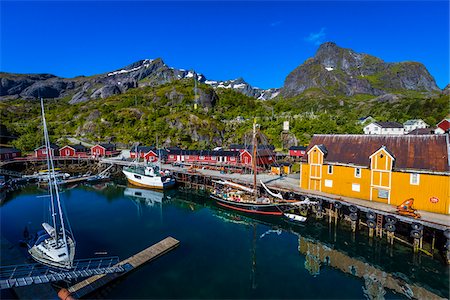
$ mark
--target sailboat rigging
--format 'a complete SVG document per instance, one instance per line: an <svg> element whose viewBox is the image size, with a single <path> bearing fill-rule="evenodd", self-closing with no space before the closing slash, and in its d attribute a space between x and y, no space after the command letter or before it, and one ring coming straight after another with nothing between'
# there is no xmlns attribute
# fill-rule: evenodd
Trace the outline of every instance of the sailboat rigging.
<svg viewBox="0 0 450 300"><path fill-rule="evenodd" d="M229 181L215 181L216 186L210 195L211 198L216 200L216 203L221 206L231 209L248 213L264 215L282 215L284 211L285 211L292 207L291 201L285 200L283 198L280 194L272 193L263 183L262 185L269 193L272 197L261 196L258 194L257 177L257 129L258 125L254 122L253 127L252 148L253 189L251 189Z"/></svg>
<svg viewBox="0 0 450 300"><path fill-rule="evenodd" d="M41 108L46 154L48 185L50 203L51 225L47 223L41 223L44 229L38 232L33 243L29 247L28 251L33 259L40 263L50 266L55 267L68 269L72 269L75 252L75 241L69 224L65 225L65 219L62 208L57 179L54 166L52 151L49 151L50 145L48 130L45 117L45 113L43 101L41 97Z"/></svg>

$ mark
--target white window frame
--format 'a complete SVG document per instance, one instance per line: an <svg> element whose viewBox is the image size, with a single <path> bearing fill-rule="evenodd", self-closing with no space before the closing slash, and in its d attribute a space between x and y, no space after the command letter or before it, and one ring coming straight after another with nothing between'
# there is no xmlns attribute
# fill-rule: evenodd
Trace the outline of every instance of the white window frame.
<svg viewBox="0 0 450 300"><path fill-rule="evenodd" d="M333 174L333 168L334 170L333 165L328 165L327 172L327 174Z"/></svg>
<svg viewBox="0 0 450 300"><path fill-rule="evenodd" d="M355 178L361 178L361 168L355 168L354 175ZM359 173L359 175L357 174ZM359 172L358 171L359 169Z"/></svg>
<svg viewBox="0 0 450 300"><path fill-rule="evenodd" d="M333 186L333 180L325 179L324 184L325 187L329 187L332 188Z"/></svg>
<svg viewBox="0 0 450 300"><path fill-rule="evenodd" d="M360 184L358 183L352 183L352 191L356 192L360 192Z"/></svg>
<svg viewBox="0 0 450 300"><path fill-rule="evenodd" d="M410 184L413 185L419 185L420 183L420 174L416 173L411 173L410 176ZM416 180L413 179L416 178Z"/></svg>

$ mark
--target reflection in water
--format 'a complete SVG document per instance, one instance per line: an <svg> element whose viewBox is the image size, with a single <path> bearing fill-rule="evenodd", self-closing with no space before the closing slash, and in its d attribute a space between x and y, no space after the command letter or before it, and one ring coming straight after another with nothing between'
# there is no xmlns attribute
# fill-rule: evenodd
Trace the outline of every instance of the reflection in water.
<svg viewBox="0 0 450 300"><path fill-rule="evenodd" d="M386 292L385 288L390 289L409 298L426 299L437 299L441 297L415 284L409 284L402 279L391 274L387 273L380 269L365 262L349 256L344 253L331 248L317 241L303 237L298 233L298 250L305 255L305 267L312 276L319 276L320 272L321 266L329 266L351 275L364 279L364 284L363 289L365 296L369 299L383 299Z"/></svg>
<svg viewBox="0 0 450 300"><path fill-rule="evenodd" d="M278 218L249 216L217 207L205 194L187 191L158 191L122 186L111 183L93 186L81 186L65 192L64 197L75 222L74 227L79 233L80 257L88 257L99 248L126 258L152 243L170 235L182 241L182 247L168 256L156 261L150 265L120 282L108 296L119 298L262 298L359 298L378 299L404 296L410 298L430 299L448 296L447 268L431 258L423 257L421 264L413 263L411 249L396 244L392 253L382 240L374 239L374 246L370 246L368 237L360 232L353 236L348 228L329 226L325 220L307 220L304 226L294 226ZM31 227L40 225L41 199L36 197L41 194L35 187L26 187L19 192L9 194L1 209L2 236L14 241L21 238L24 225L31 221ZM324 291L321 286L339 281L342 287ZM117 234L123 234L124 243L117 243ZM158 282L145 280L157 274ZM278 280L278 288L273 290L273 282ZM135 218L137 206L139 218ZM171 289L176 284L178 289Z"/></svg>
<svg viewBox="0 0 450 300"><path fill-rule="evenodd" d="M137 188L133 188L127 187L124 191L124 195L138 201L142 202L147 206L154 206L156 203L161 204L163 200L164 194L161 192L152 190Z"/></svg>
<svg viewBox="0 0 450 300"><path fill-rule="evenodd" d="M389 289L410 299L442 299L440 296L416 284L410 282L406 276L400 273L390 274L362 260L350 256L345 253L332 248L315 239L302 236L297 230L301 231L301 227L294 227L284 228L284 230L298 236L298 251L305 257L304 267L312 277L316 277L320 276L322 267L330 267L364 280L362 290L366 298L372 300L378 300L385 299L386 289ZM267 226L271 226L265 232L260 235L261 239L271 234L275 236L280 236L282 232L280 225L269 223L244 216L236 212L223 211L221 209L214 212L216 216L224 221L246 226L253 227L253 235L251 252L252 254L252 288L256 289L256 245L257 241L256 236L256 227L258 223L263 223ZM336 234L333 234L333 240L336 241Z"/></svg>

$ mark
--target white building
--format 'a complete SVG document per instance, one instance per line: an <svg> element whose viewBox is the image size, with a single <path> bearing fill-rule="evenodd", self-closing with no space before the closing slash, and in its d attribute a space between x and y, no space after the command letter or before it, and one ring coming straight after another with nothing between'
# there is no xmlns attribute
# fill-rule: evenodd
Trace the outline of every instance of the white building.
<svg viewBox="0 0 450 300"><path fill-rule="evenodd" d="M370 135L368 134L388 135L400 135L404 134L404 128L402 124L401 123L393 122L377 122L379 121L371 123L363 128L365 134Z"/></svg>
<svg viewBox="0 0 450 300"><path fill-rule="evenodd" d="M414 119L412 120L408 120L403 124L405 133L406 134L416 129L421 128L427 128L430 126L421 119Z"/></svg>

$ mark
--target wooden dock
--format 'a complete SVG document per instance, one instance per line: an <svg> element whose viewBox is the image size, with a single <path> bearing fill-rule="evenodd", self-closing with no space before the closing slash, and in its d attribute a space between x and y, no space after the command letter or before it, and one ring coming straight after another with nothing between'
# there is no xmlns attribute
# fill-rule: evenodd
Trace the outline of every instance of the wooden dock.
<svg viewBox="0 0 450 300"><path fill-rule="evenodd" d="M166 253L176 248L180 242L172 237L168 237L163 240L122 261L117 264L123 266L126 271L122 273L117 273L97 275L88 278L72 286L68 289L61 290L58 294L61 299L67 299L71 296L77 298L83 297L99 288L104 286L115 279L120 277L148 262L153 260Z"/></svg>

